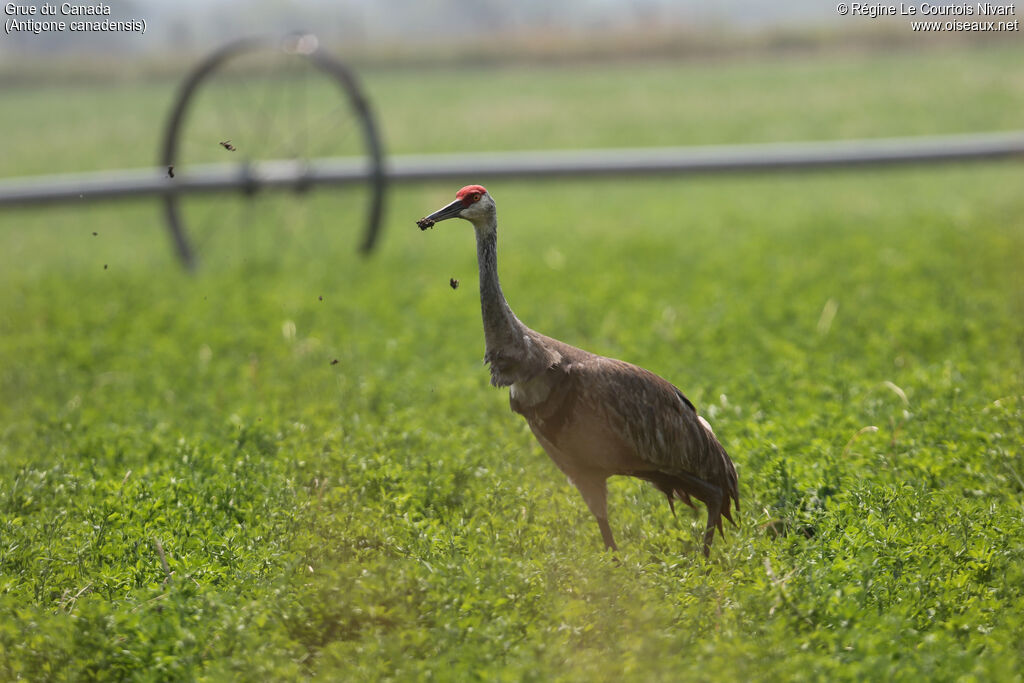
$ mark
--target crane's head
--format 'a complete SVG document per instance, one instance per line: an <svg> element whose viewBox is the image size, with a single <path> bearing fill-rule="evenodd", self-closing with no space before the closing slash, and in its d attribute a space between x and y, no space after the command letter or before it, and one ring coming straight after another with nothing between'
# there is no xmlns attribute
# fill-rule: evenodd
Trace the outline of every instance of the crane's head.
<svg viewBox="0 0 1024 683"><path fill-rule="evenodd" d="M493 218L496 208L494 201L485 188L480 185L469 185L460 189L456 194L456 200L448 205L417 221L417 225L423 230L433 227L434 223L453 218L463 218L477 225L483 225Z"/></svg>

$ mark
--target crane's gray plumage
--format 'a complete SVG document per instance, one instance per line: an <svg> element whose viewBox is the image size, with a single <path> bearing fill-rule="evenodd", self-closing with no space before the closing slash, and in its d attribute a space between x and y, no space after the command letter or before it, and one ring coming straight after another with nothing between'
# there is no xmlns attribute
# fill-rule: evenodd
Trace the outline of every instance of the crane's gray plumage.
<svg viewBox="0 0 1024 683"><path fill-rule="evenodd" d="M691 496L704 502L709 513L702 551L709 554L715 528L723 531L721 517L732 520L731 505L739 509L738 478L732 461L694 405L671 383L644 369L622 361L599 356L535 332L516 318L502 292L497 271L497 223L495 202L483 187L475 185L460 189L456 201L418 222L422 230L433 226L435 222L459 216L473 223L477 244L481 306L486 348L485 361L490 367L492 385L510 387L511 410L523 415L543 448L578 489L597 520L606 546L616 548L607 517L607 478L622 474L647 480L665 494L674 513L674 498L694 507Z"/></svg>

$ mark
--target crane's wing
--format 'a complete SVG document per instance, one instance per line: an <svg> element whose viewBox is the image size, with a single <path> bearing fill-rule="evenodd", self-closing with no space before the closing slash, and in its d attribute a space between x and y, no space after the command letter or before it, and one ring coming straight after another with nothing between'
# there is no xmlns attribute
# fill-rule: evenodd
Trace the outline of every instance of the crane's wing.
<svg viewBox="0 0 1024 683"><path fill-rule="evenodd" d="M720 488L723 495L723 515L731 520L729 499L739 508L738 477L733 463L705 420L699 416L694 406L677 387L651 372L627 362L596 356L575 363L566 369L577 389L577 400L587 404L588 409L602 416L610 428L635 449L635 454L655 471L670 474L688 474Z"/></svg>

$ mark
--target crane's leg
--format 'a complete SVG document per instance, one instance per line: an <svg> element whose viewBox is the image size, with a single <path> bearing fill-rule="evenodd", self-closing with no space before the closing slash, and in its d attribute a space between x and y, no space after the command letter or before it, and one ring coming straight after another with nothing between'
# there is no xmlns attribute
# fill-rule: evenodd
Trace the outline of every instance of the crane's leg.
<svg viewBox="0 0 1024 683"><path fill-rule="evenodd" d="M723 493L720 487L711 484L697 477L685 473L677 475L678 480L684 493L694 496L706 504L708 515L706 529L703 540L703 554L708 558L716 526L724 534L721 518L723 499Z"/></svg>
<svg viewBox="0 0 1024 683"><path fill-rule="evenodd" d="M578 488L588 507L597 520L606 549L617 550L607 516L607 488L605 476L584 474L569 477L574 485Z"/></svg>

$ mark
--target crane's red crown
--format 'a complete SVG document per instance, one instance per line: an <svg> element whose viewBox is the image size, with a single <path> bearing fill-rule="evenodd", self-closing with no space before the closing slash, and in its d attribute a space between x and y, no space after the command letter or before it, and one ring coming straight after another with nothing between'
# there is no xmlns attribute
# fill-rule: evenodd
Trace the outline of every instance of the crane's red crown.
<svg viewBox="0 0 1024 683"><path fill-rule="evenodd" d="M464 205L468 206L474 203L480 199L482 195L487 193L487 191L482 185L467 185L459 190L456 195L456 199L461 200Z"/></svg>

